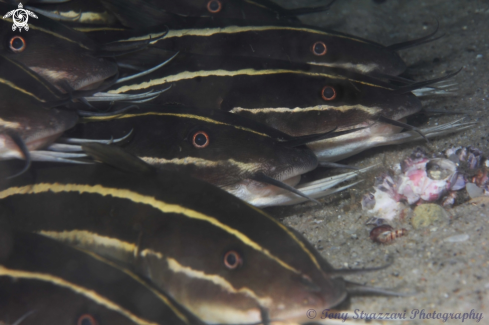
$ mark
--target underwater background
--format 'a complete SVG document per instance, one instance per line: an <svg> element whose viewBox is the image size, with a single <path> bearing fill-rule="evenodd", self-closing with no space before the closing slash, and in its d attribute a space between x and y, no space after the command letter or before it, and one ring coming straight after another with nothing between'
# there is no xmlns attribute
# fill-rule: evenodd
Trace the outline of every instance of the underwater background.
<svg viewBox="0 0 489 325"><path fill-rule="evenodd" d="M423 36L435 30L438 21L440 25L438 35L445 34L440 40L399 52L409 67L407 73L419 81L443 76L463 68L453 79L459 86L455 95L423 102L423 107L431 109L464 112L468 115L419 116L409 121L418 126L443 124L463 117L465 121L477 121L477 125L468 130L433 140L428 144L422 142L374 148L346 160L348 164L361 167L379 164L375 171L361 178L363 182L351 189L325 200L327 204L319 208L312 203L292 207L267 209L271 213L304 234L335 268L352 267L356 268L378 266L393 258L392 266L384 270L356 276L348 276L350 280L370 285L416 291L416 295L408 297L377 297L353 298L349 310L368 313L407 313L408 319L414 310L441 313L483 313L484 318L478 323L487 324L489 320L489 200L471 201L466 197L460 199L454 208L446 209L447 215L427 227L414 229L408 216L393 223L394 228L406 228L409 234L388 245L377 244L369 238L370 227L364 226L369 217L361 207L362 196L374 185L374 177L398 164L418 146L430 153L440 152L452 146L473 146L489 154L489 1L465 0L413 0L409 1L397 0L378 1L366 0L342 0L336 2L328 12L303 17L302 21L307 24L328 27L387 45ZM419 314L414 319L401 322L384 321L389 324L461 324L462 320L420 319ZM318 4L317 1L280 1L283 6L289 7ZM476 324L477 320L464 320L468 324Z"/></svg>
<svg viewBox="0 0 489 325"><path fill-rule="evenodd" d="M325 323L322 318L328 318L327 310L304 310L300 317L308 316L312 324L489 324L489 195L471 198L464 189L459 191L453 206L442 207L440 200L430 205L432 209L416 215L417 205L407 206L399 216L387 222L398 231L391 233L394 238L386 243L377 243L371 235L372 226L367 224L372 217L383 217L362 209L362 200L372 189L379 177L400 170L399 165L415 150L421 150L430 155L436 155L452 147L470 147L479 149L487 159L489 155L489 115L487 107L489 98L489 0L336 0L329 11L305 15L299 19L307 25L332 29L387 45L418 39L433 32L438 28L437 39L399 52L409 68L403 76L418 81L435 79L458 73L448 80L452 92L422 99L423 108L439 113L429 115L421 113L407 118L407 124L422 128L459 121L474 124L468 129L428 141L421 140L400 145L383 146L368 150L340 162L357 168L375 167L355 178L356 184L347 190L321 199L321 204L310 202L289 206L271 207L263 209L280 221L301 233L335 269L347 269L380 268L376 271L344 276L347 280L375 288L385 288L393 292L400 292L401 296L353 296L340 306L353 320L332 319ZM255 227L248 210L260 213L243 203L229 213L225 209L235 203L220 201L219 193L201 191L191 183L188 197L182 199L183 212L201 199L217 214L243 221L245 231L255 231L261 225L267 247L270 242L280 248L286 258L293 259L295 253L287 248L285 237L269 235L266 222ZM322 5L329 0L272 0L287 8L295 8ZM342 169L332 170L319 168L302 176L302 183L346 172ZM241 267L242 261L239 251L229 250L224 256L225 267L232 269ZM8 246L8 231L0 224L0 260L12 248ZM179 236L175 230L176 237L187 245L202 249L204 262L210 249L194 244L195 237ZM387 321L375 320L381 314L404 314L401 321ZM21 318L18 322L0 319L0 325L24 325ZM257 275L272 274L264 265L258 265ZM261 323L269 325L266 314L260 309ZM272 218L264 219L276 228L283 227ZM181 227L206 234L206 228ZM195 148L205 148L208 144L209 136L204 131L205 143ZM95 321L87 323L79 320L78 325L100 325ZM36 218L42 220L42 211L33 211ZM489 166L489 158L482 169L487 173ZM273 322L273 325L289 325L293 323ZM453 319L467 314L470 319ZM226 264L229 253L231 257L231 266ZM308 299L297 298L306 306ZM59 207L70 202L59 200ZM248 95L240 92L237 97L242 98ZM169 239L171 249L177 246ZM152 187L144 183L144 191ZM289 289L281 281L280 288ZM211 301L207 292L203 299ZM136 231L140 225L136 224L132 230ZM185 185L178 180L174 184ZM161 192L169 191L170 185ZM63 221L68 214L62 213ZM34 209L27 207L29 214ZM280 298L293 296L284 294Z"/></svg>

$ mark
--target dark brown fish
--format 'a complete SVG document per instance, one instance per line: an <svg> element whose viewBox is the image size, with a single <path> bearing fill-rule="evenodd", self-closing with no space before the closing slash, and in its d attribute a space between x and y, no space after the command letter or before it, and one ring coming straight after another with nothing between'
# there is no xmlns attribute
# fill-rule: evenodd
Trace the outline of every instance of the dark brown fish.
<svg viewBox="0 0 489 325"><path fill-rule="evenodd" d="M298 22L297 16L324 11L328 10L334 1L331 1L321 6L309 8L286 9L269 0L206 0L202 1L188 0L176 1L172 2L152 0L147 1L137 0L121 0L117 1L109 0L102 0L103 5L116 15L120 22L127 27L136 28L142 28L155 26L159 25L163 22L174 28L176 24L188 24L188 17L194 17L227 18L248 20Z"/></svg>
<svg viewBox="0 0 489 325"><path fill-rule="evenodd" d="M30 19L29 24L29 33L22 33L18 30L12 31L12 18L0 18L0 55L18 61L36 72L63 92L68 92L86 90L98 91L106 88L117 79L118 69L114 62L103 58L116 55L146 46L146 42L128 42L116 44L95 43L84 34L46 17L42 16L37 19ZM5 12L14 8L0 2L0 11Z"/></svg>
<svg viewBox="0 0 489 325"><path fill-rule="evenodd" d="M37 232L49 237L84 248L130 265L167 292L205 322L235 324L283 321L303 323L309 321L304 311L310 308L319 310L336 306L348 296L347 285L339 276L343 271L333 270L325 265L304 241L273 218L206 183L172 172L156 172L143 168L133 163L133 173L121 172L106 166L97 165L51 168L37 168L35 179L26 175L3 184L0 193L0 207L9 210L8 219L14 227ZM131 165L130 158L125 161L126 167ZM36 215L24 212L35 210Z"/></svg>
<svg viewBox="0 0 489 325"><path fill-rule="evenodd" d="M21 319L20 325L36 324L38 325L57 324L88 325L122 324L127 325L141 324L148 325L203 325L203 323L173 300L169 295L155 288L144 279L128 270L119 267L113 263L92 253L82 251L41 235L14 231L12 236L6 236L10 241L11 248L9 256L0 259L0 321Z"/></svg>
<svg viewBox="0 0 489 325"><path fill-rule="evenodd" d="M21 64L0 56L0 160L11 159L26 159L26 169L31 160L41 160L46 157L41 154L31 158L31 152L46 147L53 142L66 130L74 126L78 119L78 115L73 111L51 108L50 106L55 106L66 102L70 99L59 92L52 86L37 75ZM53 155L51 161L56 159Z"/></svg>

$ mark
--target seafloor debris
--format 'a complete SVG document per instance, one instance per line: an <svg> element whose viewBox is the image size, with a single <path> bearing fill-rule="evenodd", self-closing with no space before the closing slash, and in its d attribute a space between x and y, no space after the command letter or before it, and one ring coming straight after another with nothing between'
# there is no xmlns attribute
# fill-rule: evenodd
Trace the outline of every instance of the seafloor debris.
<svg viewBox="0 0 489 325"><path fill-rule="evenodd" d="M404 228L395 230L394 229L393 227L387 224L383 224L372 229L370 233L370 237L374 242L381 243L385 244L393 242L395 239L407 235L408 231Z"/></svg>
<svg viewBox="0 0 489 325"><path fill-rule="evenodd" d="M441 223L448 220L448 215L444 208L439 205L431 203L429 204L424 204L417 206L414 210L413 215L411 219L411 223L414 228L417 229L430 226L436 223Z"/></svg>
<svg viewBox="0 0 489 325"><path fill-rule="evenodd" d="M476 148L470 146L468 147L452 147L446 150L444 154L447 157L459 166L459 169L465 169L466 181L467 183L465 187L470 197L472 198L489 195L489 179L488 175L489 161L483 154L482 151Z"/></svg>
<svg viewBox="0 0 489 325"><path fill-rule="evenodd" d="M470 198L489 194L489 179L487 172L488 162L480 150L469 146L470 147L451 147L444 152L430 156L420 148L415 149L411 155L401 162L396 174L392 176L385 173L376 178L373 192L365 194L362 199L362 208L380 218L391 220L406 213L407 205L420 204L428 202L439 202L444 206L453 206L459 190L467 188Z"/></svg>

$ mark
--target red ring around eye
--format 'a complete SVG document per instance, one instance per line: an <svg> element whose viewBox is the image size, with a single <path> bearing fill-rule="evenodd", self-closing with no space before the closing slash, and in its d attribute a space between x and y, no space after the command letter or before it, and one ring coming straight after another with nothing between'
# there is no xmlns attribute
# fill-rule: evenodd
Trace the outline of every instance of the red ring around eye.
<svg viewBox="0 0 489 325"><path fill-rule="evenodd" d="M226 253L224 257L224 262L225 266L229 269L235 269L240 266L242 265L243 261L240 255L240 254L235 251L230 251Z"/></svg>
<svg viewBox="0 0 489 325"><path fill-rule="evenodd" d="M329 101L335 99L337 94L334 88L330 86L325 86L321 91L321 96L324 100Z"/></svg>
<svg viewBox="0 0 489 325"><path fill-rule="evenodd" d="M207 133L203 131L197 131L193 136L192 140L192 144L197 148L204 148L208 146L210 142L209 139L209 137Z"/></svg>
<svg viewBox="0 0 489 325"><path fill-rule="evenodd" d="M317 41L319 42L314 43L312 47L312 51L314 55L318 56L322 56L326 54L327 52L327 47L325 43L321 41Z"/></svg>
<svg viewBox="0 0 489 325"><path fill-rule="evenodd" d="M222 5L220 1L216 0L210 0L207 5L207 10L211 13L217 13L221 11L222 7Z"/></svg>
<svg viewBox="0 0 489 325"><path fill-rule="evenodd" d="M21 52L25 49L26 45L26 43L24 39L20 36L15 36L10 39L10 41L9 46L12 51L17 53Z"/></svg>
<svg viewBox="0 0 489 325"><path fill-rule="evenodd" d="M98 325L97 321L94 318L94 317L89 314L83 314L78 318L77 325Z"/></svg>

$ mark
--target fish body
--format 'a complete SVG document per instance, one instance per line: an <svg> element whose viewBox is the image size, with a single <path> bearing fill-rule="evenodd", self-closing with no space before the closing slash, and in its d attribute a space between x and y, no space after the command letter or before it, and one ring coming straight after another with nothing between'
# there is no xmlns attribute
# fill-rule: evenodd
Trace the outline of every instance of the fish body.
<svg viewBox="0 0 489 325"><path fill-rule="evenodd" d="M212 323L242 324L269 321L284 321L309 322L303 309L314 308L321 309L335 306L346 298L347 292L342 279L328 276L329 270L323 270L317 257L303 241L279 222L259 210L208 184L177 173L160 171L156 174L143 174L122 172L103 165L36 168L35 178L26 174L2 184L0 194L2 210L12 227L38 233L108 257L125 265L131 265L135 270L163 289L205 322ZM34 215L26 211L37 211Z"/></svg>
<svg viewBox="0 0 489 325"><path fill-rule="evenodd" d="M12 106L0 106L0 159L10 159L15 158L24 159L24 153L18 148L16 143L12 139L12 132L21 138L29 151L37 150L45 147L54 142L65 130L74 126L78 119L77 115L72 112L56 109L48 109L40 107L34 107L30 106L21 100L16 101L17 109L12 110ZM1 100L0 104L5 104Z"/></svg>
<svg viewBox="0 0 489 325"><path fill-rule="evenodd" d="M82 33L71 29L46 17L31 23L29 33L13 32L9 26L13 23L11 19L1 18L0 23L0 37L2 41L0 47L1 55L19 62L30 68L57 87L61 91L66 92L66 86L71 90L93 89L100 85L104 80L113 76L117 73L117 66L113 62L94 56L97 46ZM11 7L0 3L0 9L4 11Z"/></svg>
<svg viewBox="0 0 489 325"><path fill-rule="evenodd" d="M242 21L214 21L189 23L190 28L172 28L166 37L156 42L153 42L153 46L167 50L185 52L204 55L249 57L284 60L290 62L307 63L315 65L342 68L368 74L373 72L391 75L398 75L406 70L406 65L397 52L383 45L364 39L331 30L322 30L310 26L282 24L261 24Z"/></svg>
<svg viewBox="0 0 489 325"><path fill-rule="evenodd" d="M66 130L74 126L78 120L77 114L66 110L50 108L53 103L59 103L68 99L48 83L24 66L16 62L0 56L0 159L25 158L25 153L19 146L18 141L22 141L28 151L32 151L45 147L51 143Z"/></svg>
<svg viewBox="0 0 489 325"><path fill-rule="evenodd" d="M162 169L177 171L209 182L247 201L251 201L256 197L282 193L283 190L273 186L255 181L257 175L262 174L295 187L300 179L300 175L317 168L317 159L313 152L304 146L290 146L288 142L295 138L256 122L228 112L201 110L181 107L164 107L153 105L141 105L136 111L111 117L90 117L83 119L82 123L71 134L87 139L108 139L112 137L118 138L132 132L132 136L124 146L127 151L139 157L148 163Z"/></svg>
<svg viewBox="0 0 489 325"><path fill-rule="evenodd" d="M342 68L365 74L373 74L398 75L405 71L406 65L395 50L381 44L351 35L335 31L299 24L252 22L243 20L188 18L181 26L169 24L170 30L166 36L156 41L151 41L153 47L171 51L178 51L196 54L218 56L224 58L231 56L283 60L288 62L307 63L314 65ZM150 29L150 33L145 35L134 31L95 30L87 35L95 39L117 38L121 41L148 38L164 27Z"/></svg>
<svg viewBox="0 0 489 325"><path fill-rule="evenodd" d="M275 60L270 61L232 58L220 59L208 56L191 56L179 55L163 69L129 82L116 85L109 93L121 94L163 89L172 84L172 89L152 102L171 103L211 110L220 109L249 118L279 130L292 136L301 136L326 132L335 128L339 131L361 127L366 129L336 138L321 141L310 145L318 156L325 156L321 160L336 161L359 152L365 148L365 142L376 144L371 140L378 135L386 136L400 132L402 128L385 123L377 122L380 116L395 120L399 120L421 111L421 102L413 93L398 93L393 85L370 77L338 69L289 64L284 65Z"/></svg>
<svg viewBox="0 0 489 325"><path fill-rule="evenodd" d="M336 127L340 128L355 125L368 120L375 120L378 115L397 120L421 111L421 104L418 98L411 93L397 93L394 86L370 77L339 69L332 69L307 65L287 63L275 60L228 58L219 59L209 56L179 55L164 68L143 77L116 85L108 93L121 94L163 89L173 84L172 89L163 96L156 98L153 102L164 104L173 103L205 109L219 109L242 115L268 125L292 136L298 136L326 132Z"/></svg>
<svg viewBox="0 0 489 325"><path fill-rule="evenodd" d="M70 1L58 3L35 3L31 6L28 7L35 12L48 17L54 20L64 21L62 22L71 26L82 26L86 25L95 26L99 25L108 26L116 25L118 21L116 17L96 0L70 0Z"/></svg>
<svg viewBox="0 0 489 325"><path fill-rule="evenodd" d="M88 324L92 325L117 324L129 325L134 324L157 325L171 324L188 325L200 325L204 324L165 293L156 289L145 280L132 272L119 267L113 263L92 253L81 251L41 235L16 231L5 235L5 227L2 232L10 247L9 254L0 260L0 320L19 319L28 312L32 312L31 316L24 319L20 324Z"/></svg>
<svg viewBox="0 0 489 325"><path fill-rule="evenodd" d="M227 18L245 20L299 22L296 16L311 13L328 10L331 3L326 4L315 8L303 8L288 10L278 5L271 1L263 0L254 1L246 0L229 1L225 0L217 0L201 1L187 0L171 2L154 1L130 0L115 1L111 0L101 0L102 4L116 16L123 25L133 28L139 28L150 27L161 24L162 21L173 27L175 23L182 22L187 22L188 17L200 17L216 19Z"/></svg>

